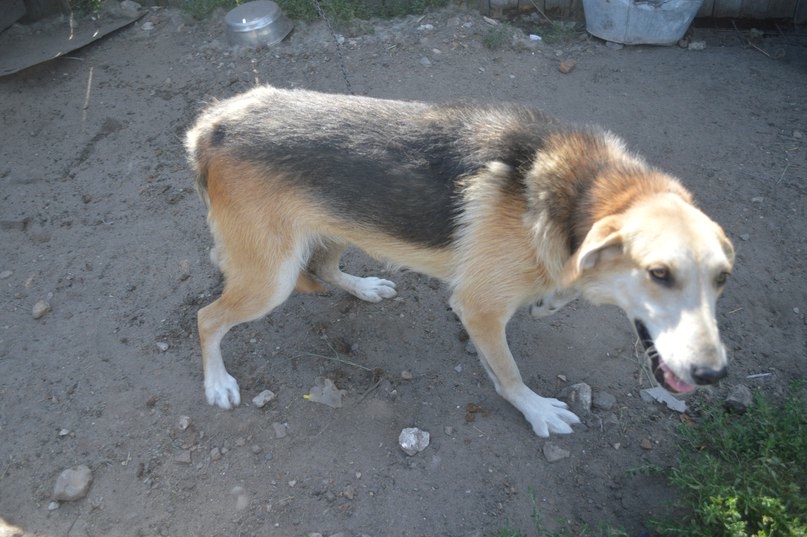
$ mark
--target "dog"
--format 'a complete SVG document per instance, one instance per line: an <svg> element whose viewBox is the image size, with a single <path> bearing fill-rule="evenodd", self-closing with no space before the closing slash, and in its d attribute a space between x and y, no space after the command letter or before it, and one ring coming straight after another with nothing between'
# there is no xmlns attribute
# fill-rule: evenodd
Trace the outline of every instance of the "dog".
<svg viewBox="0 0 807 537"><path fill-rule="evenodd" d="M571 126L524 105L429 104L263 87L208 106L187 134L186 146L214 241L211 256L226 277L221 297L199 310L197 318L203 360L205 393L209 403L227 409L240 404L239 386L224 366L219 342L233 326L265 316L297 291L320 291L324 282L372 303L396 296L396 284L383 278L354 276L340 270L340 256L352 244L378 259L439 278L451 287L450 305L466 329L497 392L521 412L539 437L569 433L580 419L559 400L540 396L526 386L506 342L505 325L519 308L528 306L535 317L549 315L579 296L595 304L614 304L626 312L651 360L655 378L671 392L687 392L718 381L727 374L727 358L715 317L716 302L734 265L734 249L721 227L699 210L679 180L647 164L613 134L593 126Z"/></svg>

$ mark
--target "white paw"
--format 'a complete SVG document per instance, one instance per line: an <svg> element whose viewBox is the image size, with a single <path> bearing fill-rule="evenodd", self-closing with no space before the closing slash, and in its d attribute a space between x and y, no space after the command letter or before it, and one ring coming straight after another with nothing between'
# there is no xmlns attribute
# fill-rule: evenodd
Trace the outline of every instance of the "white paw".
<svg viewBox="0 0 807 537"><path fill-rule="evenodd" d="M223 409L229 409L240 404L240 394L237 382L233 377L226 373L223 375L205 382L205 391L208 403L219 407Z"/></svg>
<svg viewBox="0 0 807 537"><path fill-rule="evenodd" d="M557 312L561 307L563 307L552 303L545 299L541 299L530 306L530 315L536 318L540 318L550 316Z"/></svg>
<svg viewBox="0 0 807 537"><path fill-rule="evenodd" d="M537 396L542 400L531 408L529 412L525 412L525 416L532 426L535 433L540 437L547 438L550 433L561 434L568 434L573 432L571 425L580 423L580 419L572 412L567 409L567 405L561 401L553 398L544 398Z"/></svg>
<svg viewBox="0 0 807 537"><path fill-rule="evenodd" d="M543 398L525 387L511 401L524 415L538 436L546 438L552 433L559 434L568 434L573 432L571 425L580 423L579 417L567 409L567 405L562 401L552 398Z"/></svg>
<svg viewBox="0 0 807 537"><path fill-rule="evenodd" d="M390 281L374 277L364 277L357 280L352 291L355 296L363 300L370 302L378 302L384 299L395 297L397 294L395 283Z"/></svg>

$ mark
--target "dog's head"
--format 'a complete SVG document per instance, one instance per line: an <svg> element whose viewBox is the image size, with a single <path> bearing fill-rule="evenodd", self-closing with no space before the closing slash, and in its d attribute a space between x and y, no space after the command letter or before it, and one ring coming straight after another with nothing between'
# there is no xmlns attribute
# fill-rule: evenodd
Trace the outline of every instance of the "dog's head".
<svg viewBox="0 0 807 537"><path fill-rule="evenodd" d="M617 305L625 311L634 324L638 336L650 357L655 378L672 392L691 392L697 385L714 384L727 373L727 356L719 335L715 314L716 304L733 266L734 250L720 226L677 194L660 192L643 198L621 214L609 216L595 222L575 256L576 283L584 297L593 302Z"/></svg>

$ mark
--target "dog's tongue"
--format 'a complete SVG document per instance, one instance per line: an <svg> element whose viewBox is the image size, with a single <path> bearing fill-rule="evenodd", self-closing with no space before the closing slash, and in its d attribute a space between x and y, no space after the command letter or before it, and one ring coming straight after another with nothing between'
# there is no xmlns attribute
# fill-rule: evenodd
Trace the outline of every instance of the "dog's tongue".
<svg viewBox="0 0 807 537"><path fill-rule="evenodd" d="M664 380L667 388L677 393L690 393L695 390L695 386L687 383L682 380L669 369L667 365L662 362L659 366L664 373Z"/></svg>

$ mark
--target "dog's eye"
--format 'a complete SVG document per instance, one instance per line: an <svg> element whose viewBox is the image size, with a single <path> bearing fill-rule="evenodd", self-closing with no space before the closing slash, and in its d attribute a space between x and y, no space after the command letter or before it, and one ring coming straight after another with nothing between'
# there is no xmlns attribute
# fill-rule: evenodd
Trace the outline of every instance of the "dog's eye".
<svg viewBox="0 0 807 537"><path fill-rule="evenodd" d="M730 273L726 271L719 273L715 280L715 282L718 287L722 287L726 283Z"/></svg>
<svg viewBox="0 0 807 537"><path fill-rule="evenodd" d="M656 282L667 286L672 285L673 280L672 275L669 269L665 267L657 267L649 269L649 274L652 280Z"/></svg>

